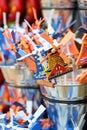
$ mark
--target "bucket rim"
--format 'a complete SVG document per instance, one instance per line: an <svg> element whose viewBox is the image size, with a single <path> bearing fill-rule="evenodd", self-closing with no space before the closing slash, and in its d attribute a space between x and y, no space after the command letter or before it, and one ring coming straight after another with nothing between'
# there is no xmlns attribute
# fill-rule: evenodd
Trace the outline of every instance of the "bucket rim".
<svg viewBox="0 0 87 130"><path fill-rule="evenodd" d="M55 87L86 87L87 85L87 84L80 84L76 83L78 84L63 84L65 85L61 84L56 84ZM45 85L44 87L46 87Z"/></svg>
<svg viewBox="0 0 87 130"><path fill-rule="evenodd" d="M86 104L87 102L87 96L86 96L82 98L83 97L76 99L70 99L66 100L62 99L64 100L50 98L50 97L45 96L41 93L42 100L43 99L47 100L54 103L68 104L70 105L71 103L72 105L75 104L73 105L80 104Z"/></svg>
<svg viewBox="0 0 87 130"><path fill-rule="evenodd" d="M9 68L10 69L23 69L28 67L26 66L20 66L17 64L13 64L15 65L0 65L1 70L2 69L6 68L4 69L8 68L7 69Z"/></svg>
<svg viewBox="0 0 87 130"><path fill-rule="evenodd" d="M41 89L39 87L39 85L31 85L33 86L27 85L17 85L13 83L9 83L5 81L5 84L12 88L16 88L25 89L39 89L37 90Z"/></svg>

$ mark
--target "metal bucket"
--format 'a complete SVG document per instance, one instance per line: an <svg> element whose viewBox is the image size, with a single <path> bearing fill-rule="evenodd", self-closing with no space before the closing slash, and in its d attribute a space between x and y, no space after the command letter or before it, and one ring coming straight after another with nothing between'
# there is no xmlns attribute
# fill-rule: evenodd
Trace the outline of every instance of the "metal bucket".
<svg viewBox="0 0 87 130"><path fill-rule="evenodd" d="M10 100L11 98L10 102L12 102L16 100L17 102L19 99L19 103L20 102L24 105L26 105L27 100L28 101L32 101L32 111L33 113L37 110L41 103L41 98L40 91L39 87L36 82L33 78L33 73L30 71L29 70L27 67L28 66L21 66L16 65L12 66L1 66L1 70L5 79L5 82L8 86L10 95Z"/></svg>
<svg viewBox="0 0 87 130"><path fill-rule="evenodd" d="M42 9L44 15L47 20L48 24L49 25L50 23L51 25L52 26L51 31L49 27L50 26L48 26L48 30L50 30L50 32L52 32L52 27L53 29L54 29L54 33L62 31L60 30L66 28L64 27L70 24L73 18L73 10L74 12L72 2L67 0L51 0L45 1L47 0L42 0L42 7L43 11Z"/></svg>
<svg viewBox="0 0 87 130"><path fill-rule="evenodd" d="M13 65L15 66L0 66L2 72L5 79L6 83L9 83L9 85L13 85L14 86L15 84L16 88L18 86L22 87L23 85L23 87L26 86L24 87L28 86L26 87L31 86L37 86L37 85L34 79L33 78L33 73L30 71L29 70L26 66Z"/></svg>
<svg viewBox="0 0 87 130"><path fill-rule="evenodd" d="M55 85L55 88L47 87L46 86L40 87L42 97L47 108L47 110L49 117L53 122L54 126L53 130L67 130L72 129L72 130L77 127L81 130L82 123L80 124L81 121L80 120L83 114L87 111L86 109L87 105L86 106L87 100L87 86L86 84L80 85L76 82L75 77L76 75L74 74L80 74L82 70L78 70L77 72L71 72L67 74L57 78L57 85Z"/></svg>
<svg viewBox="0 0 87 130"><path fill-rule="evenodd" d="M83 27L85 27L87 30L87 0L77 0L80 13L80 16Z"/></svg>

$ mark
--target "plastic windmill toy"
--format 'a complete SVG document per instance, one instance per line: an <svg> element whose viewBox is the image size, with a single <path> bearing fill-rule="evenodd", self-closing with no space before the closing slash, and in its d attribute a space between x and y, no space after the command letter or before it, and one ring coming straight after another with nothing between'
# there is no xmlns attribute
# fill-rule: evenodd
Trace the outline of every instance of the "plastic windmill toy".
<svg viewBox="0 0 87 130"><path fill-rule="evenodd" d="M70 29L67 33L67 30L65 34L65 35L60 42L61 43L57 43L57 41L48 35L46 34L45 30L43 31L42 32L36 29L36 31L32 28L26 20L25 21L25 22L29 27L33 33L31 37L31 39L29 35L26 35L26 38L30 41L28 42L32 43L33 47L32 53L28 54L30 55L25 55L24 57L18 58L18 61L25 59L27 56L29 56L27 57L31 59L31 61L35 62L36 68L36 72L35 72L36 74L34 75L34 79L39 80L48 78L46 79L50 80L51 79L59 76L69 72L73 70L72 66L70 64L71 60L70 57L66 56L66 54L62 53L62 49L60 48L63 46L67 46L65 45L69 42L72 42L67 45L68 47L68 49L70 53L72 53L71 55L75 56L79 54L78 50L77 49L73 39L74 37L74 33L72 33ZM32 55L34 59L30 58L31 54ZM35 37L37 38L37 42L35 42ZM59 32L57 36L57 34L53 34L56 35L57 38L59 34ZM71 25L75 23L75 21L74 21ZM67 26L66 30L68 29L68 27ZM45 66L44 63L44 62L46 62ZM65 30L63 31L64 33L65 31ZM74 52L73 50L74 48ZM60 34L61 36L61 33Z"/></svg>
<svg viewBox="0 0 87 130"><path fill-rule="evenodd" d="M3 30L6 30L0 34L2 37L3 40L4 38L7 45L8 45L8 49L6 51L11 53L12 55L14 52L15 56L15 62L13 63L24 65L25 63L28 67L30 72L31 70L34 74L34 79L38 81L41 80L42 80L46 83L45 81L48 81L52 79L56 79L56 77L58 77L67 73L73 71L73 58L76 62L76 66L80 65L79 64L79 58L81 54L81 51L79 55L79 52L75 44L74 39L75 34L70 30L70 27L76 23L76 20L72 22L67 26L60 32L54 33L51 35L44 30L46 29L43 29L41 25L42 25L45 20L46 19L38 20L35 11L35 9L33 9L34 14L36 22L31 25L29 24L27 20L24 20L26 26L27 27L23 28L25 33L21 33L20 31L16 30L15 31L13 30L10 31L7 27ZM1 47L1 49L2 51L5 53ZM58 37L58 41L57 39ZM1 46L3 47L3 45ZM53 87L53 84L52 85Z"/></svg>
<svg viewBox="0 0 87 130"><path fill-rule="evenodd" d="M77 68L81 66L83 67L86 66L87 68L87 30L85 28L81 27L80 26L79 31L80 31L84 33L83 37L82 38L82 43L79 55L76 61L76 63L75 63ZM84 70L86 71L84 71L79 75L78 75L77 80L80 84L84 83L82 84L87 83L87 69Z"/></svg>
<svg viewBox="0 0 87 130"><path fill-rule="evenodd" d="M29 68L29 70L34 71L34 79L37 80L45 79L47 78L48 80L64 74L69 72L73 70L73 69L70 64L71 63L71 59L62 51L62 46L66 46L68 42L69 44L68 49L72 53L73 53L72 49L72 45L74 45L74 48L77 48L76 47L72 39L74 38L74 33L70 30L68 30L69 27L73 25L76 21L73 22L61 32L60 33L53 34L53 36L54 37L49 36L45 31L45 30L40 27L41 23L45 20L43 19L39 21L38 21L34 28L34 23L32 26L25 20L26 25L30 28L31 31L26 33L27 34L21 34L21 32L11 31L11 33L7 27L2 35L4 35L6 41L9 45L10 51L14 51L15 53L16 59L18 63L21 61L25 61L22 63L26 62ZM56 39L54 39L59 36L60 37L64 32L64 35L62 39L58 44L57 40ZM75 49L77 51L75 51L78 56L78 51ZM71 41L71 46L69 42Z"/></svg>
<svg viewBox="0 0 87 130"><path fill-rule="evenodd" d="M84 34L82 38L82 44L81 48L80 53L76 62L76 66L82 66L86 64L87 64L87 36L86 32L87 34L87 30L82 27L80 27L79 30L80 31L84 33Z"/></svg>

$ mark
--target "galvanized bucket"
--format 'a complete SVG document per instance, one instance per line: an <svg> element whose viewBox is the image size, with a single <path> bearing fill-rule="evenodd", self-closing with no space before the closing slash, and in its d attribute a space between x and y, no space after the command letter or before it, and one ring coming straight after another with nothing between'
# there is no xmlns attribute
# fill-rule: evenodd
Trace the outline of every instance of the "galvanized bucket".
<svg viewBox="0 0 87 130"><path fill-rule="evenodd" d="M87 30L87 0L77 0L79 9L80 16L82 24L82 26L86 28Z"/></svg>
<svg viewBox="0 0 87 130"><path fill-rule="evenodd" d="M47 110L49 117L53 122L54 125L53 130L67 130L72 129L72 130L78 127L81 130L81 126L83 125L83 119L81 123L81 120L84 114L87 110L86 108L87 106L87 85L85 84L78 84L76 80L75 81L76 74L80 74L82 70L78 70L77 72L71 72L67 74L57 78L57 85L56 83L55 88L47 87L46 86L40 87L42 97L47 108Z"/></svg>
<svg viewBox="0 0 87 130"><path fill-rule="evenodd" d="M33 73L30 71L29 70L26 66L12 65L14 66L2 66L0 67L6 82L10 84L10 85L21 86L21 87L24 86L22 87L27 86L37 86L35 80L33 78Z"/></svg>
<svg viewBox="0 0 87 130"><path fill-rule="evenodd" d="M15 65L13 66L1 66L1 70L5 79L5 84L7 84L9 89L10 97L10 99L13 99L10 101L14 102L13 101L17 100L17 101L20 100L19 102L20 102L24 105L26 105L26 101L32 101L32 111L33 113L37 110L41 103L41 98L40 91L39 87L36 82L33 78L33 73L30 71L29 70L27 67L28 66L23 66ZM18 100L17 99L18 97Z"/></svg>

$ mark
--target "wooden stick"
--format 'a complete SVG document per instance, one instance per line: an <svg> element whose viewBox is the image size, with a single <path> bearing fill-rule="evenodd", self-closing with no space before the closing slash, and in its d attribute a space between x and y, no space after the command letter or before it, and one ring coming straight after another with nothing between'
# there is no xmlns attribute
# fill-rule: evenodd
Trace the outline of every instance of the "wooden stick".
<svg viewBox="0 0 87 130"><path fill-rule="evenodd" d="M37 84L41 86L44 86L54 88L55 87L53 82L51 82L43 80L37 80Z"/></svg>

